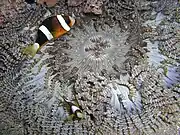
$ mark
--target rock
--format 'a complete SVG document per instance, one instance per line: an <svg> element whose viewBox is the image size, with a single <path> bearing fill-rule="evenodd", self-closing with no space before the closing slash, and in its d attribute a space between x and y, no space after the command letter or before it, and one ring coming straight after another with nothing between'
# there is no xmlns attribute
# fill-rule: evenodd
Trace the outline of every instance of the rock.
<svg viewBox="0 0 180 135"><path fill-rule="evenodd" d="M85 1L83 0L68 0L68 6L77 6L83 3Z"/></svg>
<svg viewBox="0 0 180 135"><path fill-rule="evenodd" d="M40 4L44 4L44 3L49 7L53 7L58 1L59 0L39 0L38 3Z"/></svg>
<svg viewBox="0 0 180 135"><path fill-rule="evenodd" d="M103 1L101 0L95 0L91 1L93 0L88 0L86 4L84 9L84 13L91 13L98 14L102 14L102 7Z"/></svg>

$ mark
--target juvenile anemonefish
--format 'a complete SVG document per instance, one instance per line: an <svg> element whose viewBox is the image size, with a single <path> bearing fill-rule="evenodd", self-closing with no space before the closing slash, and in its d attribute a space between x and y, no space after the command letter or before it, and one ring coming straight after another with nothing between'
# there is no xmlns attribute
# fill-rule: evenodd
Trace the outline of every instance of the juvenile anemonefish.
<svg viewBox="0 0 180 135"><path fill-rule="evenodd" d="M48 18L43 21L38 30L37 35L36 42L32 45L29 46L23 50L23 54L24 53L28 55L35 56L35 55L40 49L43 46L49 41L53 39L55 39L63 35L69 31L74 24L75 23L75 19L69 16L65 15L57 15Z"/></svg>
<svg viewBox="0 0 180 135"><path fill-rule="evenodd" d="M76 105L73 103L67 100L63 100L65 101L65 105L67 109L68 110L70 115L69 116L67 119L68 120L79 120L84 118L84 116L81 109Z"/></svg>
<svg viewBox="0 0 180 135"><path fill-rule="evenodd" d="M31 4L35 3L38 4L44 4L48 6L49 7L50 7L54 6L57 2L59 0L25 0L26 3Z"/></svg>

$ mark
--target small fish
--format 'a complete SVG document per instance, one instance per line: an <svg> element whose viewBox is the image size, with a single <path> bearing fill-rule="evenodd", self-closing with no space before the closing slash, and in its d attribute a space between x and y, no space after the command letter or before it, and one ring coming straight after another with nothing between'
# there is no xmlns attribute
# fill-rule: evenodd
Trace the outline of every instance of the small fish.
<svg viewBox="0 0 180 135"><path fill-rule="evenodd" d="M23 48L23 53L32 56L33 58L40 49L42 47L49 41L53 39L55 39L63 35L69 31L74 24L75 23L75 19L72 17L65 15L57 15L48 18L43 21L38 30L37 35L36 42L32 45L30 45L24 49Z"/></svg>
<svg viewBox="0 0 180 135"><path fill-rule="evenodd" d="M64 99L65 103L65 107L66 105L68 112L69 110L70 115L67 119L68 121L71 120L77 120L75 119L79 120L84 118L84 116L81 109L76 105L73 103L69 101Z"/></svg>
<svg viewBox="0 0 180 135"><path fill-rule="evenodd" d="M38 4L44 4L48 6L49 7L50 7L54 6L57 2L59 0L25 0L26 3L31 4L35 3Z"/></svg>

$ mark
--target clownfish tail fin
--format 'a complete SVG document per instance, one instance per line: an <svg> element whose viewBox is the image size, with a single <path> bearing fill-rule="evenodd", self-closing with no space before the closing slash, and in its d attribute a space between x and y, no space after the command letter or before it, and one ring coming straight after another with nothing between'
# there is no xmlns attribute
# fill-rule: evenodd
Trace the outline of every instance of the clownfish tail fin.
<svg viewBox="0 0 180 135"><path fill-rule="evenodd" d="M35 56L39 48L39 44L37 43L33 44L32 44L23 49L22 51L25 55L29 55L33 57Z"/></svg>

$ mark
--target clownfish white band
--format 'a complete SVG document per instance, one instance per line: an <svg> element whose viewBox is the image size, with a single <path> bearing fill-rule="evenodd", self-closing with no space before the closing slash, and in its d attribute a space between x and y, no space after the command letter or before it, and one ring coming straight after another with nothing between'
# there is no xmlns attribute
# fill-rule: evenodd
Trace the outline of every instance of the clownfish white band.
<svg viewBox="0 0 180 135"><path fill-rule="evenodd" d="M70 28L67 24L64 19L61 15L57 15L57 18L62 27L67 31L71 30L70 29Z"/></svg>
<svg viewBox="0 0 180 135"><path fill-rule="evenodd" d="M49 40L53 39L53 35L49 32L49 30L43 25L39 27L39 30L41 30L47 38Z"/></svg>
<svg viewBox="0 0 180 135"><path fill-rule="evenodd" d="M72 105L71 107L73 114L76 110L80 110L81 109L76 106Z"/></svg>

